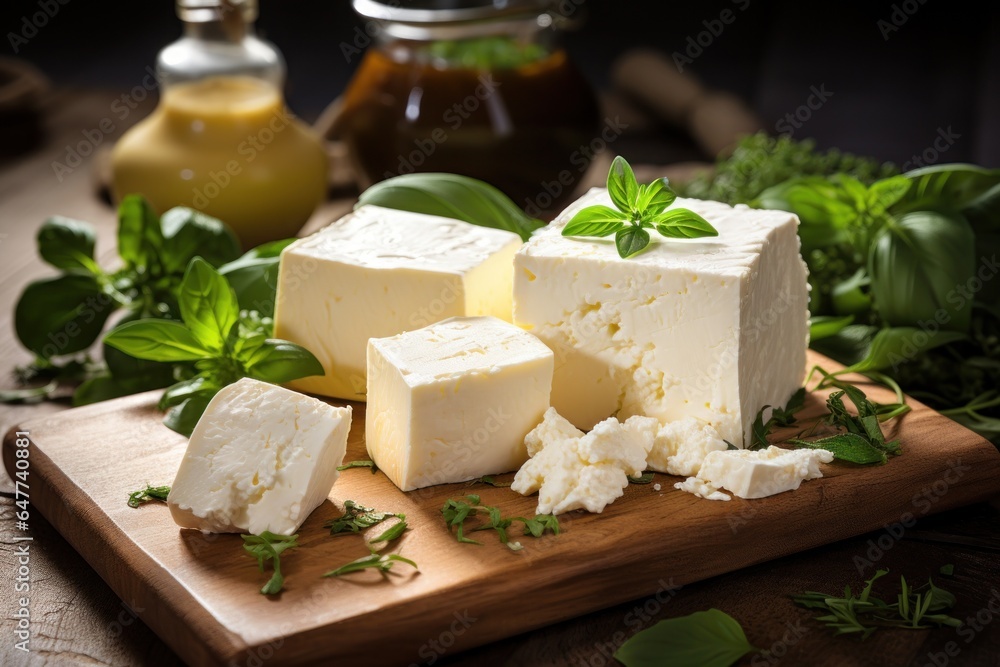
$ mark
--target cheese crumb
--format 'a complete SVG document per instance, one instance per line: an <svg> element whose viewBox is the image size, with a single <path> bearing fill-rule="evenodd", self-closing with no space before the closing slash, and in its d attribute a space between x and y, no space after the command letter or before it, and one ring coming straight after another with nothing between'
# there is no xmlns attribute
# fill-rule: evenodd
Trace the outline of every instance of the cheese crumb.
<svg viewBox="0 0 1000 667"><path fill-rule="evenodd" d="M628 485L628 477L641 475L645 468L647 458L659 425L655 419L638 416L631 417L623 423L611 417L597 424L590 433L585 435L557 413L554 408L549 408L540 424L525 437L525 443L531 457L517 473L511 489L523 495L539 492L537 514L560 514L578 509L599 513L609 504L621 496Z"/></svg>
<svg viewBox="0 0 1000 667"><path fill-rule="evenodd" d="M679 490L684 491L709 500L728 501L732 499L729 495L720 491L719 490L698 477L689 477L683 482L675 483L674 488Z"/></svg>
<svg viewBox="0 0 1000 667"><path fill-rule="evenodd" d="M657 483L653 485L654 492L655 491L660 491L662 487L661 488L661 484Z"/></svg>
<svg viewBox="0 0 1000 667"><path fill-rule="evenodd" d="M711 499L722 499L714 496L722 488L743 499L756 499L798 489L803 481L822 477L820 463L830 463L833 459L833 453L820 449L787 450L774 446L761 450L734 450L710 452L705 458L697 475L675 485L678 489Z"/></svg>
<svg viewBox="0 0 1000 667"><path fill-rule="evenodd" d="M688 417L663 424L658 431L647 462L647 467L652 470L680 476L697 476L701 466L707 455L714 451L725 451L728 446L714 427L693 417Z"/></svg>

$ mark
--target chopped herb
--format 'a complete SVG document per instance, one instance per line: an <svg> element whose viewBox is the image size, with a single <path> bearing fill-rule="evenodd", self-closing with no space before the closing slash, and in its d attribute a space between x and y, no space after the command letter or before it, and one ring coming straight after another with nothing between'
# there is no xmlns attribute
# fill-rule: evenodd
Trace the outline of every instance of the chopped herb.
<svg viewBox="0 0 1000 667"><path fill-rule="evenodd" d="M654 472L650 471L645 471L640 475L636 477L629 476L628 479L630 484L638 484L642 485L649 484L653 481L654 476Z"/></svg>
<svg viewBox="0 0 1000 667"><path fill-rule="evenodd" d="M355 460L342 465L337 468L338 471L342 471L354 468L370 468L372 474L375 474L378 470L376 464L370 460Z"/></svg>
<svg viewBox="0 0 1000 667"><path fill-rule="evenodd" d="M271 560L273 564L273 574L267 583L261 588L260 593L267 595L273 595L282 591L284 579L280 567L280 555L286 550L297 547L297 534L289 536L279 535L266 531L258 535L242 535L245 550L256 558L261 572L264 572L264 565L267 560Z"/></svg>
<svg viewBox="0 0 1000 667"><path fill-rule="evenodd" d="M939 571L943 575L948 576L952 576L954 573L954 569L955 569L953 564L946 564L941 567Z"/></svg>
<svg viewBox="0 0 1000 667"><path fill-rule="evenodd" d="M450 532L452 527L456 527L456 538L459 543L482 544L465 536L466 521L474 517L485 517L486 521L471 528L468 532L492 529L496 531L500 541L515 552L522 548L519 542L511 542L508 537L507 530L515 522L523 523L523 534L538 538L548 531L558 535L560 529L557 518L552 515L538 515L530 519L522 517L503 518L499 507L481 505L480 495L470 494L464 497L469 501L448 499L442 508L441 512Z"/></svg>
<svg viewBox="0 0 1000 667"><path fill-rule="evenodd" d="M471 485L480 483L499 488L511 487L511 483L499 482L491 475L486 475L468 483Z"/></svg>
<svg viewBox="0 0 1000 667"><path fill-rule="evenodd" d="M381 543L388 543L399 538L408 528L405 518L400 518L399 522L391 526L378 536L369 541L369 547L374 548L370 545ZM396 515L401 517L403 515Z"/></svg>
<svg viewBox="0 0 1000 667"><path fill-rule="evenodd" d="M383 512L358 504L352 500L346 500L344 504L344 514L340 517L327 522L324 527L329 528L331 535L354 533L378 524L391 517L396 517L404 520L406 515L389 512Z"/></svg>
<svg viewBox="0 0 1000 667"><path fill-rule="evenodd" d="M147 484L147 488L130 493L127 503L129 507L136 508L149 501L156 500L165 502L170 491L171 486L160 486L154 487Z"/></svg>
<svg viewBox="0 0 1000 667"><path fill-rule="evenodd" d="M322 577L334 577L366 569L374 568L383 573L388 573L396 562L402 562L411 565L414 569L419 569L415 562L396 554L391 554L381 555L378 553L372 553L326 573Z"/></svg>
<svg viewBox="0 0 1000 667"><path fill-rule="evenodd" d="M874 583L887 574L889 570L878 570L865 584L859 595L855 596L850 586L845 587L844 597L809 591L792 597L796 604L815 610L820 614L815 619L835 630L835 634L859 634L864 640L879 627L919 629L935 626L947 626L956 628L962 625L962 621L943 612L954 607L956 600L955 595L936 586L930 578L922 587L910 588L904 577L900 577L900 592L895 596L897 601L890 603L872 595Z"/></svg>

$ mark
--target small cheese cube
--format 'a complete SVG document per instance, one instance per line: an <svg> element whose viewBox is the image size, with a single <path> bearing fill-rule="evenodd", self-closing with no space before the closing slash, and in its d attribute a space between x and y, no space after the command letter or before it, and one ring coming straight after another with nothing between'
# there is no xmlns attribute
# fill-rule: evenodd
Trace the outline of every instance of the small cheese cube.
<svg viewBox="0 0 1000 667"><path fill-rule="evenodd" d="M553 353L535 337L514 326L493 317L454 318L389 338L373 339L368 344L368 400L366 420L367 450L378 467L403 491L516 470L528 458L523 438L540 420L549 404L553 364Z"/></svg>
<svg viewBox="0 0 1000 667"><path fill-rule="evenodd" d="M332 407L324 402L272 384L245 378L223 388L210 402L194 430L167 500L174 520L180 526L208 532L235 532L293 534L313 510L325 500L338 476L337 467L343 463L351 421L351 407Z"/></svg>
<svg viewBox="0 0 1000 667"><path fill-rule="evenodd" d="M609 416L646 415L665 423L691 416L714 427L721 437L741 447L759 410L766 405L782 406L803 383L808 332L808 289L805 265L800 256L796 216L786 212L758 210L706 201L678 199L674 206L694 209L717 228L719 237L666 240L655 233L647 250L626 260L618 256L614 238L562 237L561 230L579 209L595 204L613 205L605 189L593 189L522 247L515 258L514 321L546 343L557 354L551 404L577 427L587 429Z"/></svg>
<svg viewBox="0 0 1000 667"><path fill-rule="evenodd" d="M553 408L548 408L542 422L526 436L525 441L533 454L517 473L510 489L523 495L538 492L537 514L560 514L579 509L600 513L609 504L623 495L629 476L639 476L643 471L658 425L655 419L635 415L622 423L610 418L597 424L590 433L584 434L576 429Z"/></svg>
<svg viewBox="0 0 1000 667"><path fill-rule="evenodd" d="M366 388L366 349L368 338L390 336L455 316L491 315L511 321L512 259L522 240L516 234L445 218L366 205L311 236L294 242L282 252L275 308L275 336L306 346L324 365L325 375L298 379L288 384L297 390L346 399L364 401Z"/></svg>

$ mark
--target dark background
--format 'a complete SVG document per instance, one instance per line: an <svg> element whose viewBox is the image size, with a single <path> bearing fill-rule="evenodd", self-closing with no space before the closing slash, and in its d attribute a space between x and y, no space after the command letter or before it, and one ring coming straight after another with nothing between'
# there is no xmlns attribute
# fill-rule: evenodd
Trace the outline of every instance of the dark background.
<svg viewBox="0 0 1000 667"><path fill-rule="evenodd" d="M901 163L932 145L941 130L959 137L939 158L940 162L968 161L1000 167L1000 3L929 0L811 3L799 1L713 0L702 2L644 2L585 0L589 19L584 29L565 36L570 53L596 86L607 90L615 56L634 46L652 46L669 53L684 49L687 38L705 29L701 22L715 19L728 7L738 16L688 69L711 86L731 91L745 99L769 127L807 100L811 86L823 86L834 95L794 136L815 138L819 144ZM171 0L71 0L16 54L39 66L57 84L127 90L140 82L159 49L180 35ZM288 99L293 111L310 120L343 90L359 58L347 63L340 47L360 23L345 0L260 0L259 33L282 49L288 64ZM621 152L639 152L638 159L660 163L702 157L683 134L665 132L662 141L621 145ZM0 20L5 32L20 32L21 16L37 11L38 0L4 0ZM907 19L885 39L877 21L890 21L894 11ZM4 38L4 53L13 55L9 37Z"/></svg>

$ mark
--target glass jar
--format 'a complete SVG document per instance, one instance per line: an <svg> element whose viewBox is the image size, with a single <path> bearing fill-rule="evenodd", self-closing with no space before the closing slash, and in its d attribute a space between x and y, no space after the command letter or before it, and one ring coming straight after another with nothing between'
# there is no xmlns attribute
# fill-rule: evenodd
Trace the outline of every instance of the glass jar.
<svg viewBox="0 0 1000 667"><path fill-rule="evenodd" d="M367 20L363 30L374 39L346 91L341 112L332 133L344 140L363 186L397 175L415 172L451 172L478 178L501 189L532 216L551 217L567 202L587 163L579 148L590 143L598 129L598 108L592 89L556 42L556 30L569 24L566 18L550 10L550 3L540 0L511 0L502 4L484 0L445 2L418 0L401 5L393 0L354 0L354 10Z"/></svg>
<svg viewBox="0 0 1000 667"><path fill-rule="evenodd" d="M112 154L113 191L117 199L134 192L144 195L159 212L178 205L190 206L218 218L232 227L245 247L295 235L325 198L327 188L327 158L323 142L310 128L293 117L285 106L282 91L285 72L283 58L274 46L255 37L253 23L257 15L257 0L178 0L177 11L184 24L184 36L159 52L156 69L161 88L160 104L151 115L129 130L117 143Z"/></svg>

